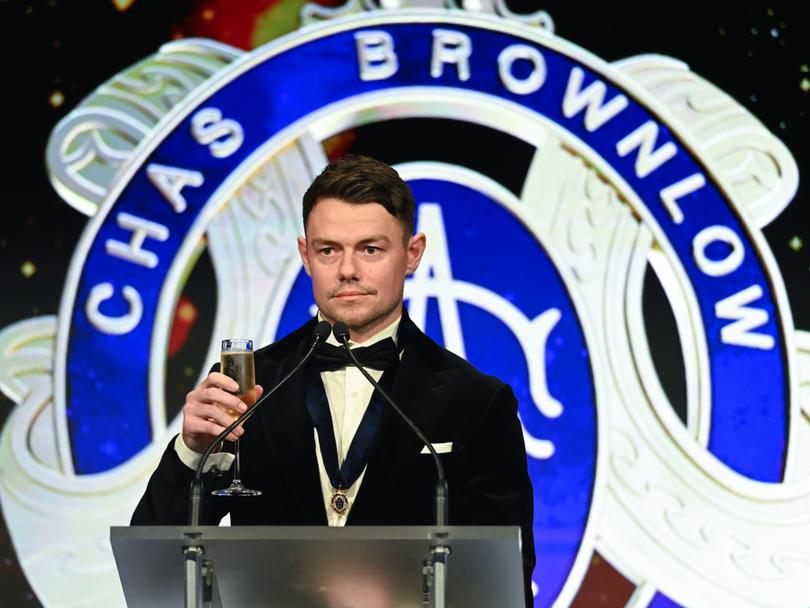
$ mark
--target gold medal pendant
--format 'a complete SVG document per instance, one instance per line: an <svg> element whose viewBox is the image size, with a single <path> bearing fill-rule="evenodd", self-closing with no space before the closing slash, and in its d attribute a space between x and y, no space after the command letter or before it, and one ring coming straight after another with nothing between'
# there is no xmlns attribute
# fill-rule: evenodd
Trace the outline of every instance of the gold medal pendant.
<svg viewBox="0 0 810 608"><path fill-rule="evenodd" d="M332 508L337 514L342 515L346 512L349 502L347 497L343 490L339 488L334 490L333 494L330 501L330 504Z"/></svg>

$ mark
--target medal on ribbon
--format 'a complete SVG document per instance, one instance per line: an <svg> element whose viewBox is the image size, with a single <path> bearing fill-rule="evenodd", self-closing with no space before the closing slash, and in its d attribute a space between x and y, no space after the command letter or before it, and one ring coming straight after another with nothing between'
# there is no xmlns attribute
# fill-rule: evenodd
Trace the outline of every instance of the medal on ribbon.
<svg viewBox="0 0 810 608"><path fill-rule="evenodd" d="M341 516L347 513L350 505L346 490L352 486L365 468L385 409L383 398L375 391L372 396L351 443L342 465L338 466L338 458L330 408L318 366L309 364L306 373L306 404L308 412L317 431L322 459L333 489L333 493L329 503L333 511ZM399 363L399 356L394 356L379 382L385 391L390 391Z"/></svg>

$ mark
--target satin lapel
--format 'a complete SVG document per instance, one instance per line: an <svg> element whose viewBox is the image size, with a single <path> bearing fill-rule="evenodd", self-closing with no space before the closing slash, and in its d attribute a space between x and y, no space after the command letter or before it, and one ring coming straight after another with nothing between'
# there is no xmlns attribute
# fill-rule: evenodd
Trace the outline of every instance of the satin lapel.
<svg viewBox="0 0 810 608"><path fill-rule="evenodd" d="M386 412L372 453L367 466L367 470L349 517L349 522L353 524L378 523L375 518L377 513L391 511L383 508L390 496L389 486L401 483L402 477L396 474L401 455L421 451L423 445L411 430L407 428L395 412L389 408ZM392 392L392 398L428 438L447 407L460 379L459 373L451 370L430 371L420 356L419 348L406 346Z"/></svg>
<svg viewBox="0 0 810 608"><path fill-rule="evenodd" d="M263 426L269 440L270 449L281 471L285 482L282 486L290 490L301 515L301 524L312 525L327 524L316 456L313 427L305 408L304 370L300 370L264 405ZM305 354L305 344L300 348L296 348L278 364L276 373L272 375L274 383L284 377Z"/></svg>

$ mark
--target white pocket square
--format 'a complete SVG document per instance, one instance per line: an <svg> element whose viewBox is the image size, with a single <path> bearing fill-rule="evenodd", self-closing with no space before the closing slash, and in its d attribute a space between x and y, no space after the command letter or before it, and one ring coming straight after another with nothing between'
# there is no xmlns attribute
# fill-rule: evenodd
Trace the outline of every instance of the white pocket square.
<svg viewBox="0 0 810 608"><path fill-rule="evenodd" d="M431 444L434 449L437 453L448 453L452 451L453 442L446 442L442 443L435 443ZM419 454L431 454L426 445Z"/></svg>

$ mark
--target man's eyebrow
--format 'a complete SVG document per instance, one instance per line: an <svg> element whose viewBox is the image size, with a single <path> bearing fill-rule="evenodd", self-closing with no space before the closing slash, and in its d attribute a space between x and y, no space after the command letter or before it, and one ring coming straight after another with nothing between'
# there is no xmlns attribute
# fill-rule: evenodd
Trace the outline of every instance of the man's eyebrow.
<svg viewBox="0 0 810 608"><path fill-rule="evenodd" d="M320 247L324 246L333 247L339 247L340 243L336 240L330 238L322 237L314 238L309 241L313 247Z"/></svg>
<svg viewBox="0 0 810 608"><path fill-rule="evenodd" d="M313 247L326 246L338 247L341 246L340 241L326 237L317 237L310 240ZM374 242L390 244L391 240L386 236L381 234L379 235L372 235L361 240L358 244L362 246Z"/></svg>
<svg viewBox="0 0 810 608"><path fill-rule="evenodd" d="M373 242L377 242L390 243L391 241L387 236L383 235L374 235L360 241L360 245Z"/></svg>

